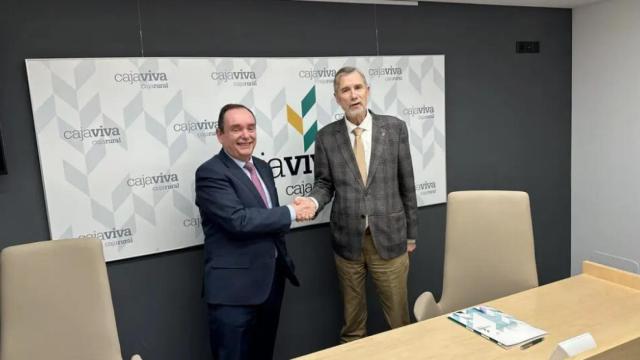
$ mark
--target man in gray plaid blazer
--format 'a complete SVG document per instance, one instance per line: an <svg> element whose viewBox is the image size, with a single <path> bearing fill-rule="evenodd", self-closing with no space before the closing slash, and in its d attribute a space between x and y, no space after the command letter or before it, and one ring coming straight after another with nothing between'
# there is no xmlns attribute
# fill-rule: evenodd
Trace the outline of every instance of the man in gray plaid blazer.
<svg viewBox="0 0 640 360"><path fill-rule="evenodd" d="M337 102L345 112L345 117L326 126L318 132L315 144L315 183L310 196L318 212L334 198L330 221L336 265L344 303L344 325L341 332L341 341L346 342L366 336L366 324L367 314L365 282L368 272L376 286L387 322L392 329L409 323L407 296L407 279L409 266L408 253L414 250L417 233L416 213L417 205L413 171L406 123L394 117L370 113L367 106L369 87L363 74L357 68L345 67L338 71L334 80L334 94Z"/></svg>

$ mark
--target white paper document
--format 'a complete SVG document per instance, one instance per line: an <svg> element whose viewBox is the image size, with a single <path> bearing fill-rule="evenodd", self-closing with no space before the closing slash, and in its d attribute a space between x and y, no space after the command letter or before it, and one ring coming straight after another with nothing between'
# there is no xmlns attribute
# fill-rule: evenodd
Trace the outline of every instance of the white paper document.
<svg viewBox="0 0 640 360"><path fill-rule="evenodd" d="M536 328L496 309L487 306L479 305L451 313L448 318L463 326L492 341L503 347L508 348L517 345L522 345L523 347L530 342L537 341L547 334L546 331Z"/></svg>

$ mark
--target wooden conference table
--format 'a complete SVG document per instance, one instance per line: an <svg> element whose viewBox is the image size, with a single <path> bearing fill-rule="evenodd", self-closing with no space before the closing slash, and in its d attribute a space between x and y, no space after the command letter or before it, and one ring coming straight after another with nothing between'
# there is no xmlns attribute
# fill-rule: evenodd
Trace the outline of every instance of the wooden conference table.
<svg viewBox="0 0 640 360"><path fill-rule="evenodd" d="M440 359L548 359L558 343L586 332L590 332L598 346L571 359L640 359L640 275L630 273L585 261L582 274L492 301L487 304L548 332L543 341L524 350L517 347L506 350L474 333L454 323L445 315L368 337L357 341L327 349L298 358L306 360L345 359L381 360Z"/></svg>

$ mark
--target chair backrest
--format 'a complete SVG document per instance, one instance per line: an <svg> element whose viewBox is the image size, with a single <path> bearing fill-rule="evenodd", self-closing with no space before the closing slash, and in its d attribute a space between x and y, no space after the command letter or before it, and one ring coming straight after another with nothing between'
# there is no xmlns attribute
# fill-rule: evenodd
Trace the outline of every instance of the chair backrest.
<svg viewBox="0 0 640 360"><path fill-rule="evenodd" d="M462 191L450 193L448 197L447 212L443 288L442 298L439 304L444 313L450 312L532 288L538 285L529 197L526 192L506 191Z"/></svg>
<svg viewBox="0 0 640 360"><path fill-rule="evenodd" d="M107 273L100 240L95 239L73 239L67 240L46 241L9 247L3 250L0 256L0 360L31 360L36 359L59 360L103 360L122 359L121 354Z"/></svg>

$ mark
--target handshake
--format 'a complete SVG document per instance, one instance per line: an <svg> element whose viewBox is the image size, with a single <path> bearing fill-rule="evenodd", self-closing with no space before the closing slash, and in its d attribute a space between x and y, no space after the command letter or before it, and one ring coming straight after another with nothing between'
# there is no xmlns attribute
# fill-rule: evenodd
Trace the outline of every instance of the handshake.
<svg viewBox="0 0 640 360"><path fill-rule="evenodd" d="M317 209L316 203L312 199L308 197L296 197L291 204L295 211L296 215L296 220L298 222L311 220L315 217Z"/></svg>

